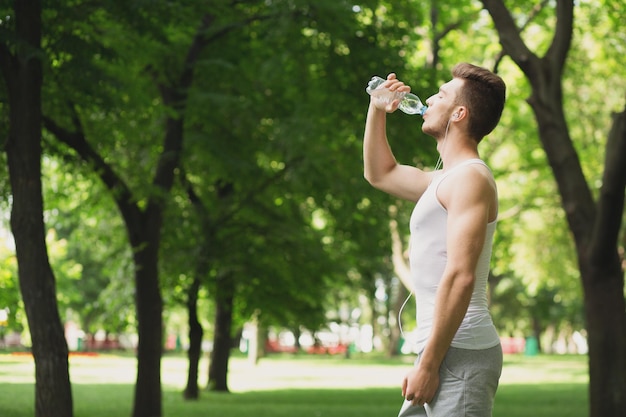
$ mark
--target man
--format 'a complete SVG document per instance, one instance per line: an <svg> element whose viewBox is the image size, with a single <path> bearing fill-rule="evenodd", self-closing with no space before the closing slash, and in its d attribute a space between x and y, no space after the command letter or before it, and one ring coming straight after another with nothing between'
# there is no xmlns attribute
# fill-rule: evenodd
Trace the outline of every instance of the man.
<svg viewBox="0 0 626 417"><path fill-rule="evenodd" d="M388 104L375 97L371 98L364 135L364 176L373 186L398 197L416 202L410 221L410 257L411 275L417 306L418 360L402 381L402 394L405 400L398 416L459 417L490 417L502 367L502 352L498 336L488 310L486 290L493 237L498 209L497 190L492 173L479 157L478 144L498 124L504 105L506 88L502 79L488 70L463 62L453 69L452 80L442 85L439 92L426 100L428 108L423 117L422 131L436 139L442 169L429 172L397 163L386 138L386 114L398 109L399 99ZM411 88L396 78L395 74L389 74L384 86L394 92L409 92Z"/></svg>

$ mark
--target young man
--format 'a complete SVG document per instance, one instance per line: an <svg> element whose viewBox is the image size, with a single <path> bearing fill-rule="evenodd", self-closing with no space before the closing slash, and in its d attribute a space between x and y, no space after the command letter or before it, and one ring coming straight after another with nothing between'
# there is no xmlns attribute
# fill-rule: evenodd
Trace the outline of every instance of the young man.
<svg viewBox="0 0 626 417"><path fill-rule="evenodd" d="M386 113L392 113L398 108L399 100L387 103L372 96L368 111L364 137L364 176L373 186L398 197L416 202L410 221L410 267L417 307L418 360L402 382L403 405L398 416L459 417L490 417L502 367L502 352L498 336L489 313L486 291L492 244L498 210L497 191L492 173L479 157L478 144L498 124L504 105L506 87L501 78L486 69L462 62L453 69L452 80L442 85L439 92L426 100L428 108L423 117L422 130L436 140L443 169L430 172L397 163L386 138ZM411 88L396 78L395 74L389 74L384 85L392 91L409 92Z"/></svg>

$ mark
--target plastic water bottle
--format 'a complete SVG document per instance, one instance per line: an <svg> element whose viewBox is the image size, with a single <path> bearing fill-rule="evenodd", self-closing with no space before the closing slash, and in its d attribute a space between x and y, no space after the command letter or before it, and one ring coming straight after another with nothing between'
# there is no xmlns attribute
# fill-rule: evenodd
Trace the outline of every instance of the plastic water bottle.
<svg viewBox="0 0 626 417"><path fill-rule="evenodd" d="M399 106L398 108L403 112L407 114L414 114L423 115L427 109L427 106L422 103L419 97L412 93L398 92L397 91L393 92L384 87L381 86L386 80L378 76L374 76L370 80L366 89L367 93L388 104L395 100L400 100Z"/></svg>

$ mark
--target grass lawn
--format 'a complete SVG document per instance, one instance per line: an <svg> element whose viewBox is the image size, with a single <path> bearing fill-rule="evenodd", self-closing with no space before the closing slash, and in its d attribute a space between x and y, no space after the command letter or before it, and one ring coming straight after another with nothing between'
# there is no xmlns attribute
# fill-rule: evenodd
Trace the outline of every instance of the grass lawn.
<svg viewBox="0 0 626 417"><path fill-rule="evenodd" d="M229 384L231 394L202 392L200 401L184 402L181 393L186 381L187 362L182 356L165 355L162 362L163 408L165 417L294 417L395 417L402 401L399 384L403 375L412 362L412 357L391 359L354 357L350 359L336 357L278 356L263 359L256 367L239 356L230 361ZM505 356L505 363L493 417L583 417L588 415L587 376L587 362L585 356ZM136 361L130 356L101 355L93 357L71 356L70 368L73 390L75 417L126 417L131 415ZM31 356L0 355L0 417L32 417L34 413L34 366ZM205 358L201 363L201 384L205 384L208 363Z"/></svg>

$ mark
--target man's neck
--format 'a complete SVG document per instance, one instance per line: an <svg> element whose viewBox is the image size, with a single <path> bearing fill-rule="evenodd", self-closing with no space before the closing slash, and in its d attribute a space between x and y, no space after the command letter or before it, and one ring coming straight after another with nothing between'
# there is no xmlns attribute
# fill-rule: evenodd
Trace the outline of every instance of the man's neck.
<svg viewBox="0 0 626 417"><path fill-rule="evenodd" d="M444 170L452 168L462 162L469 159L480 158L477 148L476 142L470 139L464 138L460 138L448 137L439 144L438 145L438 150L440 153L442 161L442 167Z"/></svg>

